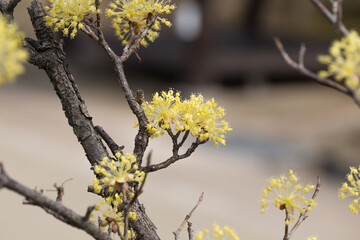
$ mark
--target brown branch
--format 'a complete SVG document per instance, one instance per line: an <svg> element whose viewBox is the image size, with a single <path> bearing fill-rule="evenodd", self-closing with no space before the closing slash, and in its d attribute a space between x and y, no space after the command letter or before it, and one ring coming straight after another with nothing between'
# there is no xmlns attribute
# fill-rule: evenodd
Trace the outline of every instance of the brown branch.
<svg viewBox="0 0 360 240"><path fill-rule="evenodd" d="M188 221L187 220L188 226L187 231L188 229L188 234L189 240L193 240L194 238L194 232L192 228L192 223Z"/></svg>
<svg viewBox="0 0 360 240"><path fill-rule="evenodd" d="M60 100L69 124L73 129L75 135L82 146L90 163L93 165L104 157L108 155L107 151L101 140L98 136L95 130L92 122L92 118L87 111L87 107L84 101L81 97L77 87L65 61L65 53L63 52L61 43L55 40L51 29L46 27L44 20L45 12L39 0L34 0L28 10L37 37L37 41L26 37L25 42L25 46L28 50L30 54L29 62L42 69L46 72Z"/></svg>
<svg viewBox="0 0 360 240"><path fill-rule="evenodd" d="M180 226L177 231L173 232L174 236L175 236L175 240L178 240L179 236L180 232L181 234L182 229L187 221L189 225L189 228L191 228L191 223L188 222L188 221L191 217L193 213L203 200L204 194L205 193L201 193L200 197L199 198L197 203L189 213L189 215L188 213ZM190 237L190 232L189 235Z"/></svg>
<svg viewBox="0 0 360 240"><path fill-rule="evenodd" d="M42 69L44 69L54 86L56 92L61 101L65 114L68 119L69 124L73 127L74 133L83 147L87 157L93 166L104 157L109 157L108 153L100 138L97 134L95 130L90 116L86 109L85 103L79 93L73 78L68 69L68 66L64 63L65 59L65 54L62 50L62 46L54 38L52 30L46 27L44 20L45 13L39 0L34 0L28 10L38 40L27 38L25 42L25 46L28 50L30 54L30 58L29 62ZM136 114L139 120L140 128L136 140L134 153L138 158L140 163L148 142L148 133L146 129L147 119L141 107L135 100L123 74L122 65L117 63L121 62L115 59L114 64L117 71L122 73L119 77L126 95L128 101L131 108ZM138 239L149 240L158 240L159 238L155 231L156 228L146 214L144 209L137 200L134 207L137 213L137 219L132 221L132 227L135 231ZM103 46L112 57L116 56L107 44ZM103 35L101 34L98 41L102 41Z"/></svg>
<svg viewBox="0 0 360 240"><path fill-rule="evenodd" d="M129 85L125 74L123 68L122 62L120 58L111 48L107 42L104 37L103 32L100 31L98 36L92 31L90 27L86 27L82 30L91 38L95 40L104 50L112 61L114 68L118 81L121 86L124 93L129 106L135 116L136 116L139 123L139 130L137 135L135 139L134 155L136 155L139 166L141 166L143 156L145 151L148 144L149 134L146 128L148 122L145 114L141 106L137 101Z"/></svg>
<svg viewBox="0 0 360 240"><path fill-rule="evenodd" d="M192 144L187 150L184 154L179 155L178 152L178 148L177 150L173 148L173 156L172 156L163 162L156 164L151 165L143 168L142 170L146 172L153 172L166 168L172 164L182 159L189 157L195 151L198 146L207 142L206 140L201 141L198 139L196 139L196 141L192 143Z"/></svg>
<svg viewBox="0 0 360 240"><path fill-rule="evenodd" d="M105 131L102 127L98 126L95 126L95 129L96 131L106 143L109 147L111 151L113 154L114 155L118 152L122 153L122 151L124 148L124 146L120 146L117 144L115 142Z"/></svg>
<svg viewBox="0 0 360 240"><path fill-rule="evenodd" d="M303 55L305 54L305 50L304 46L301 47L299 55L299 63L295 62L288 54L284 48L282 43L281 42L278 38L274 38L274 42L286 63L302 74L311 78L318 82L320 84L331 88L341 92L346 95L347 95L353 99L358 106L360 106L360 99L352 93L352 91L345 86L340 83L334 81L330 79L320 77L319 75L313 72L312 72L304 66L303 59Z"/></svg>
<svg viewBox="0 0 360 240"><path fill-rule="evenodd" d="M349 30L346 27L341 20L342 15L341 11L342 7L342 1L335 0L333 3L333 9L335 9L333 13L329 11L325 5L319 0L310 0L316 7L325 17L333 26L335 29L337 31L344 36L346 36L349 34ZM337 3L338 7L335 6ZM336 10L337 7L339 9L337 10Z"/></svg>
<svg viewBox="0 0 360 240"><path fill-rule="evenodd" d="M0 164L0 188L6 188L19 194L25 197L28 202L32 204L40 207L53 216L63 222L72 226L83 230L96 239L101 240L111 240L112 238L108 235L100 230L98 227L88 220L89 214L89 208L85 216L82 216L67 208L60 203L56 201L50 199L40 193L33 190L21 184L10 177L6 173L1 163Z"/></svg>
<svg viewBox="0 0 360 240"><path fill-rule="evenodd" d="M13 16L15 8L17 5L21 0L11 0L8 2L7 2L4 0L0 0L0 12L7 16L8 21L11 22L14 20L14 16Z"/></svg>

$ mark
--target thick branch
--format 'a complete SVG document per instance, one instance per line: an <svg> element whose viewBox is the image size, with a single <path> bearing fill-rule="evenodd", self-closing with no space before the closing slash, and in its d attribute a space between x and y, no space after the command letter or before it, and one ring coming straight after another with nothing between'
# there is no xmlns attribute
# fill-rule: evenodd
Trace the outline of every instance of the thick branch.
<svg viewBox="0 0 360 240"><path fill-rule="evenodd" d="M106 149L101 140L98 136L94 128L91 117L88 112L84 101L80 95L77 87L65 61L65 54L62 49L62 45L55 40L51 29L46 27L44 20L45 13L39 0L34 0L28 10L38 40L35 40L27 38L24 46L29 50L30 56L29 62L37 66L45 71L50 79L59 98L60 98L63 109L68 120L69 125L73 128L74 133L84 149L87 157L92 165L101 160L103 157L108 156Z"/></svg>
<svg viewBox="0 0 360 240"><path fill-rule="evenodd" d="M19 194L25 197L28 202L32 204L40 207L53 216L63 222L72 226L83 230L96 239L101 240L111 240L112 238L104 232L91 222L88 219L90 214L89 211L94 208L89 207L85 216L81 216L70 209L65 207L59 202L50 199L40 193L33 190L19 183L8 176L0 163L0 188L6 188Z"/></svg>
<svg viewBox="0 0 360 240"><path fill-rule="evenodd" d="M8 2L7 2L4 0L0 0L0 12L7 16L9 22L12 22L14 17L13 16L14 10L17 5L21 0L11 0Z"/></svg>

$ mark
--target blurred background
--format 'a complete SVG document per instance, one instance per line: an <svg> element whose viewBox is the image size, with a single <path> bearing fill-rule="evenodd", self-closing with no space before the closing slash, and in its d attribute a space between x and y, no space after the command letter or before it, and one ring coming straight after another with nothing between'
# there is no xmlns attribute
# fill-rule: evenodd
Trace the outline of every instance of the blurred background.
<svg viewBox="0 0 360 240"><path fill-rule="evenodd" d="M326 52L333 39L340 37L309 1L299 0L175 0L177 8L169 17L174 25L170 28L163 26L159 39L138 51L141 62L134 55L124 64L129 83L133 90L144 89L146 99L150 100L153 93L171 88L180 91L185 99L192 93L202 93L207 100L212 98L227 110L226 119L234 130L226 135L227 145L216 147L210 142L199 147L191 157L150 175L140 199L155 224L162 239L173 239L173 232L179 227L185 216L195 204L202 191L206 197L191 219L195 230L209 228L214 222L234 228L241 239L282 239L284 213L270 206L265 215L260 215L261 189L266 186L269 177L287 173L292 168L299 176L303 184L315 184L317 175L321 177L322 185L317 200L318 205L292 238L300 240L316 233L320 239L358 239L360 218L348 210L350 199L340 200L337 193L350 166L359 166L360 111L351 99L333 90L319 85L290 68L282 59L271 40L275 36L280 37L289 53L296 59L300 44L305 42L307 49L305 64L316 73L321 67L316 61L316 55ZM9 175L32 188L50 190L55 182L59 184L72 176L73 180L65 185L64 205L82 214L88 206L98 202L99 198L85 191L93 179L90 166L63 113L60 102L45 74L33 66L26 64L27 72L14 83L0 87L0 159ZM109 61L100 48L80 32L74 40L64 40L68 64L95 124L103 127L128 152L132 152L136 120L128 108ZM87 235L56 220L37 207L22 205L23 198L3 189L0 193L0 239L90 239ZM153 162L160 162L171 156L171 143L167 135L150 141L148 150L153 149ZM344 2L344 23L351 29L358 29L360 1L348 0ZM21 29L30 37L34 36L25 9L31 1L22 1L17 8L15 18ZM122 47L110 27L105 27L107 39L117 52L121 53ZM56 199L56 193L45 191L46 195ZM181 239L188 239L184 230ZM104 8L109 1L102 1Z"/></svg>

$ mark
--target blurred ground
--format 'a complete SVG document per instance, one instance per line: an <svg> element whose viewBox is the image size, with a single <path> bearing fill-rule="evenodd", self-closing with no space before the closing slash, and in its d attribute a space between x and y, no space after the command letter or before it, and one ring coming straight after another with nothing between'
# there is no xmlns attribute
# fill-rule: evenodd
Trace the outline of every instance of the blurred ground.
<svg viewBox="0 0 360 240"><path fill-rule="evenodd" d="M283 213L271 207L265 215L259 215L259 202L261 198L261 190L269 177L285 173L291 168L298 173L304 184L315 183L317 175L321 176L322 182L321 190L317 200L319 204L292 238L301 239L315 233L322 239L356 239L360 231L358 227L359 219L348 210L348 201L337 198L337 191L344 179L348 164L357 164L359 149L355 146L358 141L360 112L350 99L332 90L307 82L303 84L288 84L247 88L225 88L215 84L199 85L172 83L159 83L152 79L141 79L129 77L131 86L142 86L149 98L154 91L171 87L181 90L186 97L192 92L202 92L206 99L212 97L228 110L226 118L235 130L227 135L227 147L216 147L209 143L200 147L191 157L171 166L167 169L150 175L143 194L140 199L155 224L162 239L170 240L185 216L196 202L201 192L205 192L205 199L191 219L195 229L209 228L213 222L233 227L242 239L281 239L283 232ZM31 66L26 77L19 78L16 83L0 88L0 145L1 159L9 175L30 187L51 189L54 182L60 183L70 177L75 179L65 185L64 205L80 213L85 213L86 207L100 200L85 190L93 179L88 163L65 118L59 101L46 77ZM131 152L136 131L133 127L135 119L130 113L115 79L105 80L107 74L101 77L75 71L74 75L96 125L102 125L119 144L124 144L126 152ZM37 207L22 205L23 198L7 190L0 190L0 239L90 239L87 235L56 220ZM170 141L164 136L151 142L148 150L153 149L154 161L161 161L171 155ZM46 196L56 197L54 192L46 192ZM184 231L183 239L187 239Z"/></svg>
<svg viewBox="0 0 360 240"><path fill-rule="evenodd" d="M317 200L319 204L295 234L292 240L304 240L308 235L317 234L321 240L339 239L356 240L360 232L358 225L360 216L354 216L347 208L349 201L337 198L337 192L345 178L349 165L359 165L360 112L357 106L346 96L301 78L284 63L272 44L272 36L278 36L284 40L286 48L295 55L301 42L305 42L309 50L305 60L307 66L316 71L315 55L325 52L333 38L337 37L332 28L308 1L292 0L255 0L236 1L196 0L205 9L202 29L199 36L188 43L175 36L176 24L170 29L163 28L161 35L151 46L140 50L141 65L134 56L125 65L131 87L144 89L148 100L154 92L173 88L181 91L185 98L193 92L200 92L208 99L214 97L217 102L227 110L226 119L235 130L227 135L227 146L214 147L210 142L200 147L191 157L150 175L140 199L145 206L148 214L158 228L159 235L165 240L173 239L173 234L197 200L202 191L206 194L204 200L191 219L195 230L208 228L215 222L233 227L242 239L282 239L284 214L278 210L270 208L265 215L259 215L261 191L269 177L287 173L290 168L297 172L304 184L315 183L317 175L321 177L322 185ZM58 184L71 177L75 179L65 185L64 205L82 214L88 206L98 202L99 198L86 192L87 187L92 181L93 176L81 147L74 136L61 109L61 105L46 76L33 67L28 67L27 74L19 78L16 83L0 87L0 159L9 175L32 188L52 189L53 182ZM74 41L64 41L71 68L95 125L100 125L120 144L125 145L125 152L131 152L136 131L133 127L136 120L127 107L120 89L112 73L109 61L96 45L79 34ZM90 239L87 235L56 220L37 207L22 205L23 198L6 190L0 190L0 239ZM171 155L170 140L165 136L150 142L149 149L153 150L154 161L160 162ZM349 0L344 7L344 20L350 29L356 28L359 21L359 1ZM25 7L30 3L22 0L15 14L15 19L27 36L33 36ZM119 42L112 36L113 30L107 28L107 38L117 51L122 50ZM195 2L188 0L176 0L178 8L184 2ZM55 192L44 192L48 196L56 199ZM188 239L184 230L182 239Z"/></svg>

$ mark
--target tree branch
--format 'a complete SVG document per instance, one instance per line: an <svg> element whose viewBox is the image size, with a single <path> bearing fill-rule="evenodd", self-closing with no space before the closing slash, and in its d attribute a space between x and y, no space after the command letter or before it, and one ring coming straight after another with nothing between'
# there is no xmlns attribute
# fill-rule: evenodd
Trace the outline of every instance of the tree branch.
<svg viewBox="0 0 360 240"><path fill-rule="evenodd" d="M198 146L208 141L205 140L201 141L198 139L196 139L196 141L192 143L192 144L187 150L184 154L179 155L178 152L178 148L174 150L174 146L173 149L173 156L172 156L163 162L156 164L151 165L143 168L142 170L146 172L153 172L166 168L172 164L182 159L189 157L195 151Z"/></svg>
<svg viewBox="0 0 360 240"><path fill-rule="evenodd" d="M299 72L313 79L319 83L320 84L334 89L352 98L359 107L360 105L360 100L358 96L352 92L352 91L342 84L332 80L320 77L319 75L313 72L312 72L304 66L303 60L303 56L305 53L305 49L303 45L301 49L300 48L299 59L299 63L295 62L288 54L285 50L281 42L278 38L274 38L274 42L286 63L295 69Z"/></svg>
<svg viewBox="0 0 360 240"><path fill-rule="evenodd" d="M204 193L201 193L200 197L199 198L197 203L189 213L189 215L188 213L180 226L177 231L173 232L173 233L175 236L175 240L178 240L179 236L180 232L181 234L182 229L187 221L188 223L188 227L189 239L192 239L192 231L191 226L193 225L189 222L188 221L191 217L193 213L203 200Z"/></svg>
<svg viewBox="0 0 360 240"><path fill-rule="evenodd" d="M99 134L109 147L114 156L118 152L122 153L122 151L124 148L124 146L120 146L117 144L115 142L105 131L102 127L99 126L95 126L95 129L97 132Z"/></svg>
<svg viewBox="0 0 360 240"><path fill-rule="evenodd" d="M310 0L316 7L325 17L333 26L336 30L337 31L344 36L347 36L349 33L349 31L343 23L341 19L342 17L342 10L341 12L342 6L342 0L334 0L333 3L333 13L328 10L326 6L322 4L320 0Z"/></svg>
<svg viewBox="0 0 360 240"><path fill-rule="evenodd" d="M107 151L97 134L92 123L92 118L87 111L87 107L84 101L81 97L77 87L65 61L65 53L63 52L61 43L55 40L51 29L46 27L44 20L45 12L39 0L34 0L28 10L38 41L28 38L25 39L25 47L29 50L30 56L29 62L42 69L46 72L53 85L56 92L61 101L63 109L68 120L69 125L73 128L74 133L81 144L89 161L93 165L104 157L108 155Z"/></svg>
<svg viewBox="0 0 360 240"><path fill-rule="evenodd" d="M25 46L28 50L30 54L30 58L29 62L42 69L46 72L52 83L57 94L61 101L64 111L69 123L82 146L90 163L94 165L104 157L110 157L100 138L96 132L91 117L87 111L85 103L81 97L73 78L65 62L65 53L63 52L61 43L57 42L54 38L51 28L46 28L44 20L45 12L39 0L33 0L28 10L36 36L38 40L27 38L25 42ZM148 143L148 133L146 129L147 119L140 105L136 102L128 85L119 60L117 60L115 65L121 82L127 99L131 108L139 120L140 126L139 132L136 138L134 154L141 160ZM137 213L137 219L130 222L137 235L137 239L148 240L158 240L159 238L155 231L156 228L146 214L144 208L136 201L134 208ZM109 47L105 45L104 47L110 49L115 55Z"/></svg>
<svg viewBox="0 0 360 240"><path fill-rule="evenodd" d="M88 220L90 215L89 208L85 216L81 216L70 209L65 207L59 202L50 199L40 193L33 190L23 185L9 177L6 173L1 162L0 164L0 188L6 188L19 194L25 197L30 204L38 206L45 210L48 213L52 215L56 218L65 223L72 226L83 230L96 239L101 240L111 240L112 238L100 229L94 224Z"/></svg>

